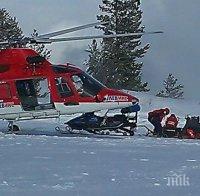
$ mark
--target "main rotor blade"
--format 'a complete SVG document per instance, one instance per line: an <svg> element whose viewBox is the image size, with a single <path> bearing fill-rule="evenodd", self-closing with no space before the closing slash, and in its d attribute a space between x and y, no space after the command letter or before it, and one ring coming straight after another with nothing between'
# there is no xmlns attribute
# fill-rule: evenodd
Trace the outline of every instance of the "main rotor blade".
<svg viewBox="0 0 200 196"><path fill-rule="evenodd" d="M95 23L93 23L84 25L71 28L58 31L50 33L37 36L37 38L49 38L57 36L68 33L77 31L88 28L93 27L99 25L105 24L107 23L97 22Z"/></svg>
<svg viewBox="0 0 200 196"><path fill-rule="evenodd" d="M45 39L36 39L36 42L39 42L46 41L46 43L59 42L67 41L84 40L90 39L107 38L112 38L125 37L136 36L140 36L150 34L155 34L164 33L161 31L154 31L156 32L151 32L135 33L119 34L103 35L86 36L75 37L63 38L47 39L49 38Z"/></svg>

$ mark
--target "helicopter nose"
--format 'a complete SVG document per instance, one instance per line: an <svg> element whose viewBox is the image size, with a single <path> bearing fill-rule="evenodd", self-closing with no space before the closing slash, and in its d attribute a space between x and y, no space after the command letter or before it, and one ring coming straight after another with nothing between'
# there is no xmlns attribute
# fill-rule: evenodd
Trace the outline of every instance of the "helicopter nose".
<svg viewBox="0 0 200 196"><path fill-rule="evenodd" d="M131 101L133 105L137 103L139 103L139 99L133 96L134 95L129 95L129 101Z"/></svg>
<svg viewBox="0 0 200 196"><path fill-rule="evenodd" d="M134 104L139 103L139 99L135 97L132 97L132 103Z"/></svg>

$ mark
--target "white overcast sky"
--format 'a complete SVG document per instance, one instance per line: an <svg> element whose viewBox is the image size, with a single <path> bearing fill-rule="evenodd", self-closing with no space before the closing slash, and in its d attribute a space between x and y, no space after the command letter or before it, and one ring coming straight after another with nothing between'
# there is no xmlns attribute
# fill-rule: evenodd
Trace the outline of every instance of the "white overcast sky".
<svg viewBox="0 0 200 196"><path fill-rule="evenodd" d="M143 44L150 43L151 48L142 60L144 62L143 73L143 80L148 82L153 93L154 92L162 88L162 83L169 73L173 73L180 83L184 84L185 88L185 97L194 97L200 100L200 92L199 88L200 80L200 65L199 60L200 56L199 41L200 30L199 26L200 10L200 0L141 0L141 8L143 12L143 23L146 27L146 31L162 30L165 33L161 35L154 35L143 37ZM19 22L25 35L30 35L35 27L41 34L69 27L95 22L97 13L99 13L98 5L101 4L101 0L0 0L0 4L1 8L5 8L9 11L11 15L16 17ZM50 46L53 51L52 56L52 61L56 63L71 62L82 67L83 62L89 55L84 51L87 47L90 41L75 41L77 42L59 43ZM77 35L98 34L94 28L89 30L85 30L72 35Z"/></svg>

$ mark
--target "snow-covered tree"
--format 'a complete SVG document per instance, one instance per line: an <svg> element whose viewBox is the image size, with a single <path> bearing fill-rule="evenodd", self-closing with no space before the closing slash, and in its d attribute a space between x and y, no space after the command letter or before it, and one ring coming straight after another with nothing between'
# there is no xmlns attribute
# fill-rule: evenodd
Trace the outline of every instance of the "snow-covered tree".
<svg viewBox="0 0 200 196"><path fill-rule="evenodd" d="M170 73L166 79L163 84L164 86L164 90L159 91L156 95L156 96L163 97L172 98L176 99L179 98L183 98L183 94L184 94L183 90L184 86L181 84L177 84L177 79Z"/></svg>
<svg viewBox="0 0 200 196"><path fill-rule="evenodd" d="M94 77L98 79L106 85L113 88L143 91L147 91L147 82L143 83L141 78L142 74L142 69L143 63L137 61L142 58L149 48L148 44L142 47L140 40L141 36L130 36L132 37L110 38L104 38L102 42L98 45L96 41L93 41L88 50L90 54L89 59L86 63L88 70ZM97 20L109 23L97 27L98 29L103 30L105 35L112 34L135 33L144 32L144 26L141 26L142 18L142 12L139 6L141 1L135 0L103 0L101 5L99 6L102 14L97 16Z"/></svg>
<svg viewBox="0 0 200 196"><path fill-rule="evenodd" d="M23 34L22 30L19 26L19 22L18 24L16 17L12 17L9 13L5 8L1 8L3 9L0 9L0 42L8 41L12 42L13 41L18 41L24 38ZM31 48L35 50L42 56L43 56L48 59L49 58L50 58L51 53L52 52L47 49L46 49L44 44L19 44L15 45L12 43L9 44L0 46L1 49L5 48L14 47L26 47ZM35 29L33 33L31 36L33 37L38 35L37 31Z"/></svg>
<svg viewBox="0 0 200 196"><path fill-rule="evenodd" d="M24 36L23 35L21 28L20 28L18 23L16 19L16 17L11 17L7 10L5 8L1 8L0 11L0 42L4 42L4 41L20 39ZM8 45L4 45L0 46L1 48L5 48L10 47L9 43Z"/></svg>

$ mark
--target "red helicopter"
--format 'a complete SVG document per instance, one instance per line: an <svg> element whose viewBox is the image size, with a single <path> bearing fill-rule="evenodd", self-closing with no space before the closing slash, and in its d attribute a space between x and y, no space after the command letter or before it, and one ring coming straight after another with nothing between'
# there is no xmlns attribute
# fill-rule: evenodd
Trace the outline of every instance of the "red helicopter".
<svg viewBox="0 0 200 196"><path fill-rule="evenodd" d="M101 134L103 130L107 130L106 134L110 133L108 131L121 132L124 134L134 135L132 129L136 127L137 119L137 113L140 109L138 104L139 100L133 96L118 90L108 88L77 67L71 64L59 65L53 65L47 60L32 49L11 47L13 48L0 49L0 119L8 120L8 131L16 133L20 132L20 127L13 122L24 120L54 118L58 118L63 115L67 115L81 113L82 115L73 119L66 123L66 132L72 133L73 129L83 129L92 133ZM34 37L25 37L21 39L9 40L0 43L0 47L12 44L16 46L21 45L35 43L43 43L43 44L55 42L89 39L118 37L160 33L161 32L129 33L130 34L103 35L79 37L59 38L51 38L59 35L83 29L102 24L103 23L94 23L90 24L63 30ZM110 117L106 115L102 117L94 114L94 112L105 110L112 110L114 109L121 109L121 114ZM130 117L129 113L134 113L134 117Z"/></svg>

